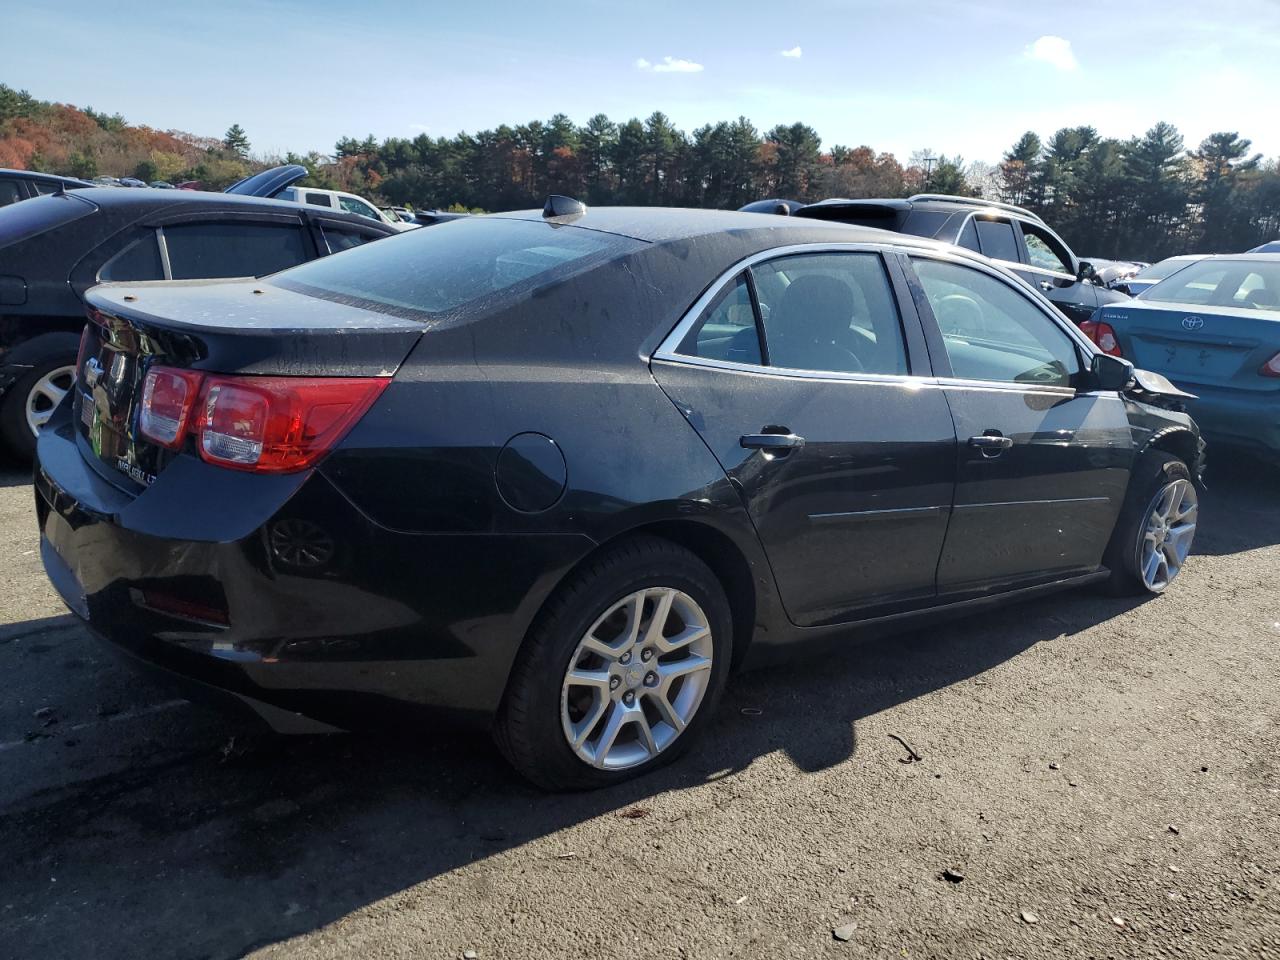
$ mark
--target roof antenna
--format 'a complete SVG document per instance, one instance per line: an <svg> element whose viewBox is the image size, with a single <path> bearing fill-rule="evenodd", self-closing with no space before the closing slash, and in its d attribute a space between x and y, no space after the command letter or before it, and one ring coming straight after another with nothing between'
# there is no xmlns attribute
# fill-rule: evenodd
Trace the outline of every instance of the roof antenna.
<svg viewBox="0 0 1280 960"><path fill-rule="evenodd" d="M542 216L546 219L584 215L588 209L585 204L569 196L553 194L548 196L544 205Z"/></svg>

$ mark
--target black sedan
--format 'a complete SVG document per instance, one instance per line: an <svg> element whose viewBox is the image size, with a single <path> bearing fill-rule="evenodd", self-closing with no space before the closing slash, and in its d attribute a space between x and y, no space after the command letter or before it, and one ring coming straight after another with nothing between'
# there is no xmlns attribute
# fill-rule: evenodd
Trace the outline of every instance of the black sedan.
<svg viewBox="0 0 1280 960"><path fill-rule="evenodd" d="M80 330L83 326L85 289L101 281L176 279L264 275L361 243L396 233L394 229L355 215L246 195L182 191L93 188L38 198L0 209L0 438L11 453L29 459L38 431L72 383Z"/></svg>
<svg viewBox="0 0 1280 960"><path fill-rule="evenodd" d="M284 271L266 280L106 285L91 290L75 388L38 439L36 485L44 567L67 604L97 633L149 662L236 694L275 722L307 718L342 728L447 714L490 726L515 768L549 789L606 785L670 761L706 723L732 669L1057 589L1104 582L1121 592L1160 593L1179 574L1194 538L1201 441L1191 418L1163 406L1161 382L1098 350L1041 296L989 260L927 240L831 223L716 211L596 209L550 204L547 211L461 219Z"/></svg>

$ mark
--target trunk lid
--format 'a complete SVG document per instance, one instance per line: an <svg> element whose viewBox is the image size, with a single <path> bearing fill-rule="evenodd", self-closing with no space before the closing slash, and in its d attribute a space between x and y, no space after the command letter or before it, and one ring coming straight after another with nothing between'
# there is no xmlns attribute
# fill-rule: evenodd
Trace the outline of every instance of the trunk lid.
<svg viewBox="0 0 1280 960"><path fill-rule="evenodd" d="M147 369L155 364L214 373L252 375L364 377L393 375L422 332L422 323L307 296L254 280L199 280L97 286L87 293L90 313L78 361L73 413L85 458L106 478L135 494L144 490L175 457L184 454L152 443L138 432L138 408Z"/></svg>
<svg viewBox="0 0 1280 960"><path fill-rule="evenodd" d="M1261 376L1258 369L1280 351L1280 311L1136 300L1100 308L1096 317L1115 329L1124 356L1137 366L1161 374L1177 384L1187 385L1194 394L1196 386L1228 387L1258 392L1280 391L1280 379Z"/></svg>

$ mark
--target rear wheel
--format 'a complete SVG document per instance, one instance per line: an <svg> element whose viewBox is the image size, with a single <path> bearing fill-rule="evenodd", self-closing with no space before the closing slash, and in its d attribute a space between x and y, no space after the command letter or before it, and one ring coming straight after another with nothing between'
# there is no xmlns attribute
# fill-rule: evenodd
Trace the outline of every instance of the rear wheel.
<svg viewBox="0 0 1280 960"><path fill-rule="evenodd" d="M1164 592L1182 570L1193 544L1198 521L1198 494L1186 463L1174 455L1160 451L1152 451L1141 457L1135 468L1126 501L1106 553L1105 562L1112 572L1108 587L1116 595L1158 594Z"/></svg>
<svg viewBox="0 0 1280 960"><path fill-rule="evenodd" d="M542 787L555 790L592 788L619 782L667 764L686 749L714 709L728 672L732 620L725 594L715 576L695 555L668 541L646 537L620 543L589 563L560 588L538 618L520 652L495 729L497 744L519 772Z"/></svg>
<svg viewBox="0 0 1280 960"><path fill-rule="evenodd" d="M36 436L73 385L75 377L74 355L47 357L15 382L0 401L0 434L9 450L21 458L30 460L34 453Z"/></svg>

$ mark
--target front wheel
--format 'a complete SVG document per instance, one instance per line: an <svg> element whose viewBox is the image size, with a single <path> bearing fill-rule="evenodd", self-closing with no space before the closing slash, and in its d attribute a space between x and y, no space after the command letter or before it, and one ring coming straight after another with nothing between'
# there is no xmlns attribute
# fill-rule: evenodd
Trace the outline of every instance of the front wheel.
<svg viewBox="0 0 1280 960"><path fill-rule="evenodd" d="M555 790L598 787L628 779L668 763L686 749L713 710L728 674L732 620L724 591L713 573L693 553L665 540L643 536L612 547L574 574L557 592L538 617L518 656L494 733L500 748L516 769L538 785Z"/></svg>
<svg viewBox="0 0 1280 960"><path fill-rule="evenodd" d="M1157 450L1143 456L1135 467L1126 501L1107 551L1105 561L1111 572L1110 591L1118 596L1163 593L1182 570L1192 547L1198 521L1198 494L1187 465L1174 455Z"/></svg>

